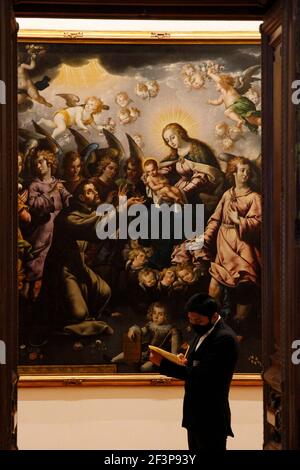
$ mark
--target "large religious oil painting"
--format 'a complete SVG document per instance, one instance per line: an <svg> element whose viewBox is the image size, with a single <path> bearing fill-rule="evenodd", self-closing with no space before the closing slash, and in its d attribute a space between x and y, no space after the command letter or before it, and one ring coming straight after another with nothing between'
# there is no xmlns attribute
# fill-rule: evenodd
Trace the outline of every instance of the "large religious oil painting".
<svg viewBox="0 0 300 470"><path fill-rule="evenodd" d="M18 46L18 98L19 140L18 169L19 173L18 196L19 361L22 374L94 373L102 380L109 376L113 380L134 376L141 381L151 377L159 379L158 370L149 360L149 345L157 346L172 353L186 352L193 330L188 321L185 304L192 295L199 292L209 293L218 300L220 314L238 335L241 350L236 372L250 376L260 373L261 277L261 69L259 44L235 41L174 41L158 37L150 40L104 41L21 39Z"/></svg>

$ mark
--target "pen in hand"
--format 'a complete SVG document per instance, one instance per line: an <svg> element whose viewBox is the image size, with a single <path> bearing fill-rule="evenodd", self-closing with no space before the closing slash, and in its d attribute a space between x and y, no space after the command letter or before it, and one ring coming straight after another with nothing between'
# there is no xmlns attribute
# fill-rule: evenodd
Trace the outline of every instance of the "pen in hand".
<svg viewBox="0 0 300 470"><path fill-rule="evenodd" d="M184 357L185 360L187 357L188 351L189 353L190 345L188 345L185 352Z"/></svg>
<svg viewBox="0 0 300 470"><path fill-rule="evenodd" d="M181 353L177 355L178 359L182 362L183 365L186 365L188 362L187 357L186 357L190 348L189 344L185 352L185 354Z"/></svg>

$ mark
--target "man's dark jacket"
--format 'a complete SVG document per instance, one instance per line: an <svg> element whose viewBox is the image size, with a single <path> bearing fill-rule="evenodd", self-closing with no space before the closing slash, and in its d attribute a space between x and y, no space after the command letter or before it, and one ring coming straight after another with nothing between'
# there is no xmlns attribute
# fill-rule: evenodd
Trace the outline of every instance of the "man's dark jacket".
<svg viewBox="0 0 300 470"><path fill-rule="evenodd" d="M238 347L235 332L220 319L213 330L204 340L199 348L195 351L200 336L196 334L193 340L187 357L188 361L187 366L180 366L165 359L161 360L160 373L168 376L177 378L185 381L185 390L182 426L193 431L204 435L208 434L212 435L233 436L231 425L231 417L228 399L230 384L237 359Z"/></svg>

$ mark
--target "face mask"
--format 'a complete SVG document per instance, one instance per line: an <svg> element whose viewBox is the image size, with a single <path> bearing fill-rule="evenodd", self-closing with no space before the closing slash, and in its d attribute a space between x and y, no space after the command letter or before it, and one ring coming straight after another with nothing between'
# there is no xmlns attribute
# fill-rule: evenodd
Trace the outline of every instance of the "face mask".
<svg viewBox="0 0 300 470"><path fill-rule="evenodd" d="M203 335L211 329L213 325L210 320L209 323L207 325L203 325L191 324L192 329L199 335L201 336Z"/></svg>

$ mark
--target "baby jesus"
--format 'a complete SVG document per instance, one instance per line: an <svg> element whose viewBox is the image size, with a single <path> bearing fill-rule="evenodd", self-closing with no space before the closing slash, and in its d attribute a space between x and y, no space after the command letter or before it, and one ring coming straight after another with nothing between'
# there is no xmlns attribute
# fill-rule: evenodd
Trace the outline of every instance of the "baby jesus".
<svg viewBox="0 0 300 470"><path fill-rule="evenodd" d="M146 186L152 190L153 194L156 198L158 203L164 200L170 201L174 201L174 203L184 204L185 202L184 196L180 190L175 186L171 186L168 180L165 176L159 174L159 169L157 161L152 158L148 158L144 163L144 172L145 182Z"/></svg>

